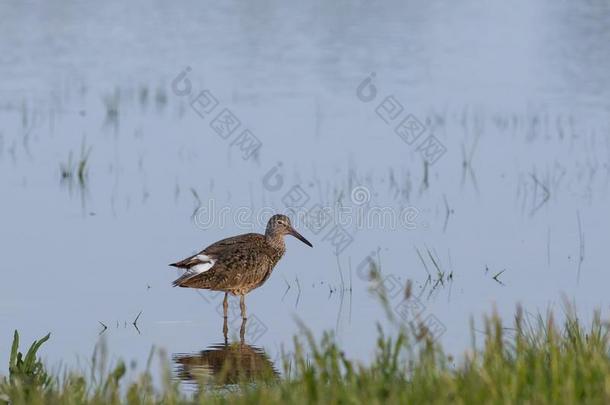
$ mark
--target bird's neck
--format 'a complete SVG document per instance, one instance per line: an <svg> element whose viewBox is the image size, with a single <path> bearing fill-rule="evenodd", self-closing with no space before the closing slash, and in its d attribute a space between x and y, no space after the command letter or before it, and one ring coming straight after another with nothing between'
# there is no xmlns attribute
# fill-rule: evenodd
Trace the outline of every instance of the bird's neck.
<svg viewBox="0 0 610 405"><path fill-rule="evenodd" d="M273 232L268 232L265 234L265 238L268 244L275 250L280 254L282 254L285 250L285 244L283 235Z"/></svg>

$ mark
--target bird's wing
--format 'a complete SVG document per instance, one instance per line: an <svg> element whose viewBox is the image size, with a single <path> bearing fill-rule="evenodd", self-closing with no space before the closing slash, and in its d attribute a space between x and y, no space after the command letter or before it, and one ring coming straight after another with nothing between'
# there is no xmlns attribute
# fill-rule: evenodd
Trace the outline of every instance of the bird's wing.
<svg viewBox="0 0 610 405"><path fill-rule="evenodd" d="M215 264L207 271L189 277L187 281L181 284L183 286L223 290L241 286L257 284L260 279L266 275L272 266L272 260L266 251L238 243L226 246L222 251L217 253L217 259Z"/></svg>
<svg viewBox="0 0 610 405"><path fill-rule="evenodd" d="M264 241L264 236L256 233L250 233L224 239L217 242L207 247L198 253L178 262L170 264L170 266L181 268L189 269L195 266L209 262L209 260L215 260L222 254L228 250L232 250L236 247L240 246L253 244Z"/></svg>
<svg viewBox="0 0 610 405"><path fill-rule="evenodd" d="M219 241L207 247L201 252L210 255L224 255L230 252L245 246L250 246L254 247L264 242L265 238L263 235L254 233L250 233L227 238Z"/></svg>

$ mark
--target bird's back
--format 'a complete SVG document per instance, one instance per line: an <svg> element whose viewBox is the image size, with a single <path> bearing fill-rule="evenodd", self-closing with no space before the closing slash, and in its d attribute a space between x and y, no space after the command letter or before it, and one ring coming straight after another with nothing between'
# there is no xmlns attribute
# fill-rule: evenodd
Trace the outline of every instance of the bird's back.
<svg viewBox="0 0 610 405"><path fill-rule="evenodd" d="M266 281L274 267L284 253L283 249L271 246L266 240L264 235L254 233L250 233L224 239L209 246L199 253L178 263L174 266L190 269L200 260L209 260L214 263L210 268L198 274L186 275L175 281L175 285L183 287L199 288L232 292L238 294L244 293L259 286Z"/></svg>

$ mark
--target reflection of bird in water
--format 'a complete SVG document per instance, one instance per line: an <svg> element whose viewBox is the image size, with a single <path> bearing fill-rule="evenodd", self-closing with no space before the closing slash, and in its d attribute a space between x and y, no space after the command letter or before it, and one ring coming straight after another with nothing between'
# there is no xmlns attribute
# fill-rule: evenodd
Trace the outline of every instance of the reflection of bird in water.
<svg viewBox="0 0 610 405"><path fill-rule="evenodd" d="M229 343L227 337L227 319L225 318L223 327L224 343L211 345L207 349L197 353L187 354L173 354L173 361L176 366L176 373L178 378L188 383L203 383L212 382L217 385L228 385L243 382L266 381L277 379L279 375L271 361L263 349L246 344L244 337L246 320L242 319L240 331L240 342Z"/></svg>
<svg viewBox="0 0 610 405"><path fill-rule="evenodd" d="M228 317L228 293L240 296L240 305L242 318L246 319L245 295L252 290L262 285L269 277L275 266L285 252L284 235L292 235L311 247L312 245L292 227L290 220L287 216L278 214L270 218L264 235L252 233L237 236L221 240L209 246L200 252L179 262L170 265L176 267L187 271L172 284L176 286L226 292L223 303L224 317Z"/></svg>

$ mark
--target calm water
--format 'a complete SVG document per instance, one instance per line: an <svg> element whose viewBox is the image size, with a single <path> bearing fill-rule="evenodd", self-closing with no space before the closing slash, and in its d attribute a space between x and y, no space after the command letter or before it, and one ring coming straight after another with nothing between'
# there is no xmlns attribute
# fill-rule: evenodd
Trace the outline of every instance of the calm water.
<svg viewBox="0 0 610 405"><path fill-rule="evenodd" d="M162 3L5 1L0 4L0 181L1 193L0 372L5 372L13 329L20 330L26 342L52 331L52 341L43 348L48 364L86 367L101 333L112 359L133 359L143 368L152 346L166 349L178 376L190 375L193 364L209 372L223 355L236 356L223 342L220 295L170 287L179 273L166 266L224 237L251 231L262 232L270 213L332 208L333 216L321 231L313 222L297 221L297 227L315 246L314 250L290 238L287 253L267 283L246 298L250 315L241 351L265 367L278 369L281 349L289 350L300 320L317 335L332 329L347 353L366 362L373 353L377 321L391 328L367 278L370 260L379 265L397 318L425 319L448 349L459 354L469 343L468 319L496 309L508 318L519 301L530 311L560 310L563 293L587 320L595 307L607 310L610 153L610 6L603 1L578 4L550 1L532 2L396 2L239 3ZM409 113L426 129L419 139L397 136L395 129ZM445 151L435 163L424 166L421 145L432 134ZM226 109L241 123L232 133L212 120ZM413 280L417 300L405 308L401 291L407 279ZM239 341L240 320L229 318L229 341ZM78 180L78 160L88 153L85 181ZM141 311L136 330L131 324ZM439 282L436 266L445 274Z"/></svg>

